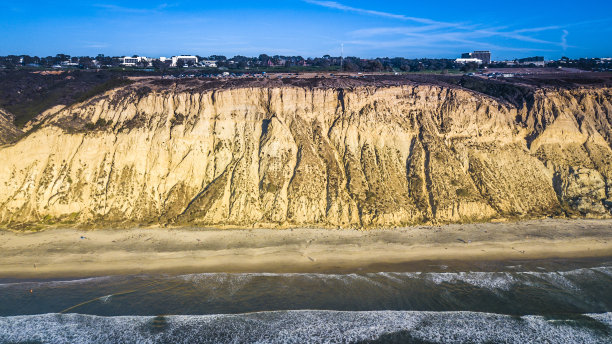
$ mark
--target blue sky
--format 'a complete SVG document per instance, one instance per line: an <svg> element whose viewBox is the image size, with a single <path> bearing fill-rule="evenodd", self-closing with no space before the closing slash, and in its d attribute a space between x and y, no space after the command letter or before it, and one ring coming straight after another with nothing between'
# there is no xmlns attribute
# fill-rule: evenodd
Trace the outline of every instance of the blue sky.
<svg viewBox="0 0 612 344"><path fill-rule="evenodd" d="M454 58L462 52L485 49L492 50L492 59L506 59L538 55L548 58L571 57L597 57L612 56L612 0L580 1L535 1L531 0L497 1L351 1L347 0L329 1L318 0L218 1L108 1L102 0L80 1L18 1L0 0L0 54L26 54L44 56L62 53L73 55L122 55L169 56L179 54L198 54L203 56L212 54L256 56L261 53L285 55L320 56L325 54L339 55L343 43L345 56L376 57L431 57Z"/></svg>

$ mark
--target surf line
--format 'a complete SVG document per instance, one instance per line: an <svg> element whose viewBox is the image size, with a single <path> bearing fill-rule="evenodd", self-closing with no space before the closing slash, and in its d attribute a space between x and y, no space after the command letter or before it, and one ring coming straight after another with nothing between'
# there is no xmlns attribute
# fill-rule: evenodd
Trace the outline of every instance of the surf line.
<svg viewBox="0 0 612 344"><path fill-rule="evenodd" d="M144 288L157 284L157 282L152 282L135 289L134 289L111 294L107 295L100 296L80 303L78 304L65 309L59 312L59 314L62 314L79 307L107 297L118 296L133 293L138 291Z"/></svg>

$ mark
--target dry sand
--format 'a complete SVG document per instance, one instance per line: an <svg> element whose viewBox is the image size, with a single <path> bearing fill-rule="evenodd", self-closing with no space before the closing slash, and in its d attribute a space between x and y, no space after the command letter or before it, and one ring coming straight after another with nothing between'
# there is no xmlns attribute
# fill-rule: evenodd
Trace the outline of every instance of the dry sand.
<svg viewBox="0 0 612 344"><path fill-rule="evenodd" d="M54 229L33 233L16 233L0 230L0 278L30 278L75 277L116 274L149 273L228 272L310 272L396 270L401 269L401 264L423 261L449 261L597 257L612 256L612 220L554 220L548 219L511 223L493 223L435 226L426 226L368 231L317 229L257 229L227 230L192 228L142 228L126 230L96 230Z"/></svg>

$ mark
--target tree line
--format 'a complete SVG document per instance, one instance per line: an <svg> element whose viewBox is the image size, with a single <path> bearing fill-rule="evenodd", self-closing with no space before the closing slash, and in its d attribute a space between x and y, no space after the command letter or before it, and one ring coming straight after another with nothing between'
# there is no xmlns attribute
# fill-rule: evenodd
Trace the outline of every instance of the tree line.
<svg viewBox="0 0 612 344"><path fill-rule="evenodd" d="M321 57L286 56L261 54L255 57L250 57L238 55L229 58L223 55L197 56L199 61L215 61L218 67L238 70L251 68L263 69L267 68L298 67L310 67L323 70L340 70L354 72L358 71L371 72L386 72L399 71L404 72L430 70L457 69L461 66L456 65L452 59L408 59L399 57L393 58L389 57L368 59L356 57L345 57L325 55ZM24 55L16 55L0 56L0 66L8 69L22 67L37 67L50 68L54 66L69 64L74 67L89 69L94 68L109 68L121 66L123 56L108 56L101 54L94 56L72 56L65 54L56 54L58 55L44 57ZM163 70L169 68L169 61L163 62L156 58L150 63L144 63L137 67L150 67Z"/></svg>
<svg viewBox="0 0 612 344"><path fill-rule="evenodd" d="M430 58L410 59L399 57L391 58L387 57L366 59L353 56L343 57L326 55L319 57L288 56L260 54L259 56L253 57L238 55L229 58L222 55L198 56L198 61L215 61L217 67L224 69L239 70L254 69L258 70L290 68L295 69L302 68L316 70L359 72L412 72L458 70L466 72L475 70L482 66L473 63L463 64L456 63L454 59L434 59ZM65 54L58 54L44 57L24 55L14 55L0 56L0 68L9 69L26 67L51 68L55 66L67 66L84 69L99 69L120 67L124 56L108 56L101 54L94 56L72 56ZM549 67L570 67L588 70L612 70L612 61L606 59L590 58L571 59L564 57L556 61L550 61L545 64ZM150 62L139 63L136 67L143 68L152 68L160 71L164 71L170 68L170 60L162 61L158 59L154 59ZM488 66L498 68L513 67L502 62L494 62ZM179 67L193 67L192 63L186 64L179 60Z"/></svg>

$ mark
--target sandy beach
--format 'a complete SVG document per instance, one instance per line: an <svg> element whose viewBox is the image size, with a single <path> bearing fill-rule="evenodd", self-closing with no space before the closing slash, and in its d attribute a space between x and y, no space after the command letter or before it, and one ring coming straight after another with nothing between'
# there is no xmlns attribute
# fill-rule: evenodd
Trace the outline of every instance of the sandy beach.
<svg viewBox="0 0 612 344"><path fill-rule="evenodd" d="M612 256L612 220L569 220L547 219L510 223L490 223L415 227L361 231L302 228L298 229L253 229L141 228L125 230L101 230L53 229L31 233L0 232L0 278L12 278L82 277L113 274L203 272L284 272L381 271L401 269L399 265L411 262L601 257Z"/></svg>

